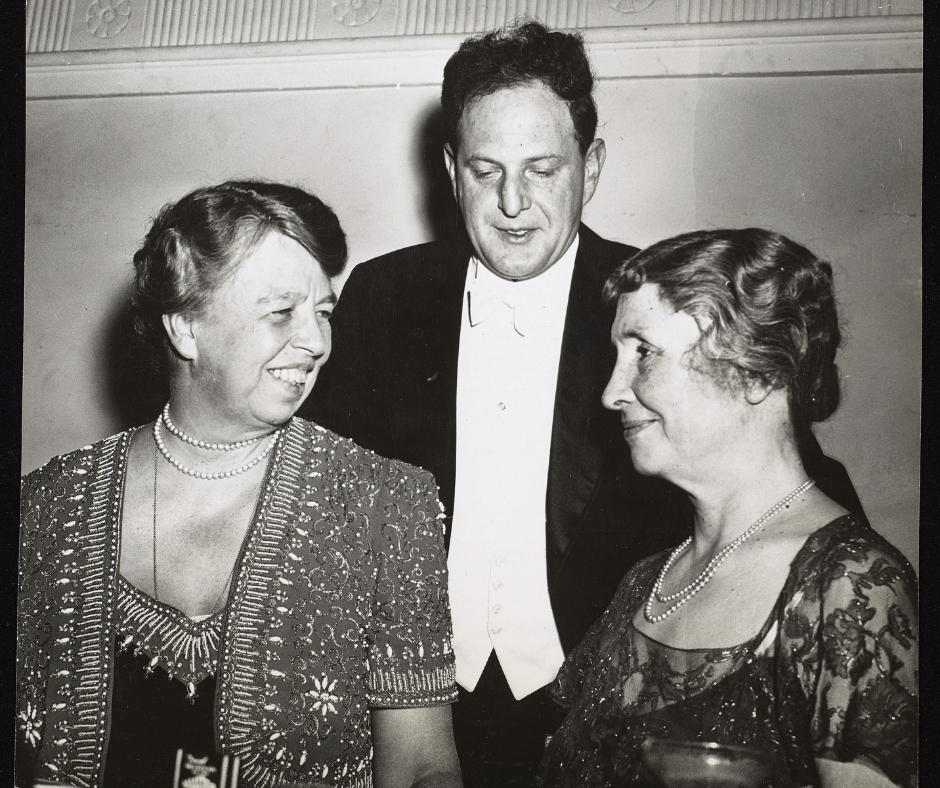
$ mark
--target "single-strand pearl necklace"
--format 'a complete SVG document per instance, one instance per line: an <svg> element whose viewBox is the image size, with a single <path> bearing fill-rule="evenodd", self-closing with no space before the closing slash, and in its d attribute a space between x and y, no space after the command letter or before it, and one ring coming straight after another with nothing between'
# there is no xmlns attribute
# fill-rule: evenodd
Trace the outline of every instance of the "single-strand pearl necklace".
<svg viewBox="0 0 940 788"><path fill-rule="evenodd" d="M187 444L204 449L213 450L229 451L242 448L257 442L261 440L264 436L259 436L254 438L232 443L211 443L193 438L185 433L176 426L172 421L169 413L170 403L167 402L162 412L161 417L165 426L170 433Z"/></svg>
<svg viewBox="0 0 940 788"><path fill-rule="evenodd" d="M666 575L673 564L692 542L691 536L674 550L662 568L645 605L644 614L648 622L655 623L662 621L694 597L710 580L724 560L757 531L763 525L785 508L792 501L815 485L815 480L809 479L772 507L740 535L715 555L698 576L684 588L672 594L662 594L662 586ZM662 613L653 615L652 608L654 600L665 602L678 601Z"/></svg>
<svg viewBox="0 0 940 788"><path fill-rule="evenodd" d="M261 453L248 462L236 468L220 472L208 473L193 470L184 465L171 455L165 445L160 429L162 418L157 418L154 423L153 432L154 440L160 452L168 462L180 471L192 477L207 480L215 480L232 477L245 472L261 462L268 456L280 436L282 429L276 430L271 436L271 440Z"/></svg>

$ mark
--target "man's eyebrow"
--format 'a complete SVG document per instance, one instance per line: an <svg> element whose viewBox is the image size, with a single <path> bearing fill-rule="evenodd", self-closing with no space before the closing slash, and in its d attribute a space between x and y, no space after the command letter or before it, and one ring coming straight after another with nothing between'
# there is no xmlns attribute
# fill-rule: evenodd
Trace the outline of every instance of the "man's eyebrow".
<svg viewBox="0 0 940 788"><path fill-rule="evenodd" d="M321 304L327 303L335 305L338 301L338 296L332 291L329 295L321 299L317 302Z"/></svg>
<svg viewBox="0 0 940 788"><path fill-rule="evenodd" d="M562 161L564 157L557 154L546 153L530 157L524 160L523 164L529 165L538 162L549 162L553 163ZM467 160L468 164L481 163L490 164L496 166L503 166L501 162L481 154L476 154L468 157Z"/></svg>
<svg viewBox="0 0 940 788"><path fill-rule="evenodd" d="M542 155L534 156L526 160L526 163L545 162L553 162L562 161L564 157L557 154L546 154Z"/></svg>

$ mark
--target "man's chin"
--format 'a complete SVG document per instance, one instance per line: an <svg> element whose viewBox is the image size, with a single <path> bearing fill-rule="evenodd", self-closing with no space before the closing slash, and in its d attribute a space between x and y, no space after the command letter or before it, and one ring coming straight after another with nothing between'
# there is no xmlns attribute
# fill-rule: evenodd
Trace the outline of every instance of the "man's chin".
<svg viewBox="0 0 940 788"><path fill-rule="evenodd" d="M524 280L536 277L550 268L552 263L540 256L527 257L521 258L517 256L506 256L501 258L497 258L494 262L484 259L484 265L493 273L502 278L510 280Z"/></svg>

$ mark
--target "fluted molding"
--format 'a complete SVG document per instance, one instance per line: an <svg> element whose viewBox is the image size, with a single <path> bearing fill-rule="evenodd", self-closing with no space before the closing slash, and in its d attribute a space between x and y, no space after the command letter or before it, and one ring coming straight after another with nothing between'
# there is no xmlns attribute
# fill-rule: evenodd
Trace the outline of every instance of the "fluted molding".
<svg viewBox="0 0 940 788"><path fill-rule="evenodd" d="M226 46L159 48L113 51L39 54L27 56L26 89L28 100L105 96L439 85L444 65L463 39L461 35L442 35ZM808 35L804 22L723 23L692 26L667 25L645 28L601 28L584 31L592 60L599 79L815 73L911 72L923 69L923 17L887 17L883 18L817 20Z"/></svg>
<svg viewBox="0 0 940 788"><path fill-rule="evenodd" d="M887 17L923 14L923 0L29 0L27 7L27 53L279 43L354 38L466 34L501 26L523 16L534 17L555 28L644 27L648 26Z"/></svg>

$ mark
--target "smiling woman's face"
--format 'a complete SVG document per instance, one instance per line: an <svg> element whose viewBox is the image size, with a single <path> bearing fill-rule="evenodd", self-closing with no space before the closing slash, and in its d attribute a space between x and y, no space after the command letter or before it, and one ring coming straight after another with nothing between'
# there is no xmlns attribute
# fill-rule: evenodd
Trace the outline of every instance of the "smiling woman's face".
<svg viewBox="0 0 940 788"><path fill-rule="evenodd" d="M201 405L217 420L251 431L286 423L311 391L321 366L328 358L332 344L329 321L336 299L330 281L315 258L293 239L272 231L238 265L237 270L216 289L202 315L192 320L194 353L190 363L191 377Z"/></svg>
<svg viewBox="0 0 940 788"><path fill-rule="evenodd" d="M718 385L705 373L695 368L691 351L701 336L698 324L688 313L675 311L659 298L658 286L647 284L620 297L611 335L617 354L615 369L603 395L604 406L621 413L625 439L630 447L633 463L640 473L663 477L682 487L725 465L748 415L748 404L743 394Z"/></svg>

